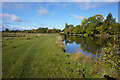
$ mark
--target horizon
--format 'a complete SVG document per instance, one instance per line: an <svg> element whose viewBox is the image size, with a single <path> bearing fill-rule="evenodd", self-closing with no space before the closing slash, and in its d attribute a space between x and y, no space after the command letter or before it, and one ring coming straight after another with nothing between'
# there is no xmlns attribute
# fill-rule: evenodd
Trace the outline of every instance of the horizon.
<svg viewBox="0 0 120 80"><path fill-rule="evenodd" d="M2 28L3 31L6 27L7 28L11 30L27 30L36 29L40 27L44 27L42 28L49 27L47 28L52 29L54 28L63 30L65 26L65 23L72 24L75 26L78 25L80 25L83 18L88 18L97 14L103 15L105 19L109 13L112 13L114 19L115 18L116 18L116 22L118 22L118 2L3 2L2 5L2 15L1 19L2 25L1 24Z"/></svg>

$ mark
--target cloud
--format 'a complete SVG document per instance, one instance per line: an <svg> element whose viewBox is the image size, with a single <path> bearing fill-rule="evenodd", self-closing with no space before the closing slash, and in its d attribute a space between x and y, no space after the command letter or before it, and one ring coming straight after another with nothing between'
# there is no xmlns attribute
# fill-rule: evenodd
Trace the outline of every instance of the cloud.
<svg viewBox="0 0 120 80"><path fill-rule="evenodd" d="M32 27L23 27L11 26L6 26L0 25L1 28L2 26L2 30L5 30L7 28L11 30L29 30L36 29L38 28Z"/></svg>
<svg viewBox="0 0 120 80"><path fill-rule="evenodd" d="M3 21L2 20L2 25L21 25L18 23L14 23Z"/></svg>
<svg viewBox="0 0 120 80"><path fill-rule="evenodd" d="M40 7L39 10L36 11L38 12L40 16L47 15L48 14L48 10L46 8L42 7Z"/></svg>
<svg viewBox="0 0 120 80"><path fill-rule="evenodd" d="M25 21L21 19L17 16L13 14L1 14L0 15L2 15L2 17L0 17L0 19L2 19L5 20L3 19L8 20L18 22L23 22Z"/></svg>
<svg viewBox="0 0 120 80"><path fill-rule="evenodd" d="M113 2L80 2L75 5L79 6L79 8L83 10L87 10L92 8L96 8L107 5L108 6L110 6L114 4Z"/></svg>
<svg viewBox="0 0 120 80"><path fill-rule="evenodd" d="M79 20L84 18L84 17L73 14L72 15L73 17Z"/></svg>
<svg viewBox="0 0 120 80"><path fill-rule="evenodd" d="M87 2L85 3L80 3L80 8L86 10L88 10L90 8L96 8L96 3L91 3Z"/></svg>

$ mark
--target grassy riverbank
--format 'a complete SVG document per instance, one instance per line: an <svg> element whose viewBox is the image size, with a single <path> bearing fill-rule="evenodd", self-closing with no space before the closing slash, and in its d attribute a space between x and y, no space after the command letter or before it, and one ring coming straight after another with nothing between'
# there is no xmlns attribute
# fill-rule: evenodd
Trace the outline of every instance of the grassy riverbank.
<svg viewBox="0 0 120 80"><path fill-rule="evenodd" d="M104 78L104 75L108 75L112 77L117 77L117 73L113 70L112 69L110 70L102 67L98 64L97 64L95 60L90 58L91 57L85 57L80 54L80 53L72 55L70 54L64 53L64 46L62 42L62 38L58 35L53 35L48 34L50 35L33 36L21 37L3 37L2 44L2 68L3 74L2 72L3 78L51 78L49 77L56 78L76 78Z"/></svg>

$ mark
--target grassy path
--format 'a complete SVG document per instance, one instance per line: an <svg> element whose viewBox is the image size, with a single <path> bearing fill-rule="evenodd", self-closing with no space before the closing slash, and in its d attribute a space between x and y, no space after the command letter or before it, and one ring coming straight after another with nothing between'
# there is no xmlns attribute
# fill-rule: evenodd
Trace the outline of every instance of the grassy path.
<svg viewBox="0 0 120 80"><path fill-rule="evenodd" d="M60 46L60 41L57 41L57 35L46 35L48 36L43 35L45 36L33 37L3 37L2 46L2 77L5 78L74 78L103 78L105 74L112 76L116 76L116 72L110 69L102 68L100 64L94 63L96 62L89 57L89 56L85 58L85 57L80 54L65 54ZM56 41L58 42L57 44Z"/></svg>
<svg viewBox="0 0 120 80"><path fill-rule="evenodd" d="M18 77L27 78L37 78L44 77L42 78L53 77L72 77L72 73L70 65L68 64L70 60L68 60L68 58L64 53L57 43L56 42L56 36L52 35L48 35L50 36L33 37L27 40L27 39L23 37L19 37L9 38L7 37L3 38L3 46L2 51L3 49L2 56L3 57L2 59L3 75L4 79L5 77L12 78L10 77L20 78Z"/></svg>

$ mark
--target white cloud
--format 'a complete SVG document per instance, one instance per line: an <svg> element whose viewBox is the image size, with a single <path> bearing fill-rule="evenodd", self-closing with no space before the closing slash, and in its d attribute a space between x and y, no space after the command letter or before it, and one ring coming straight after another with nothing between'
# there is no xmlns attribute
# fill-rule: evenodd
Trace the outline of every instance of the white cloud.
<svg viewBox="0 0 120 80"><path fill-rule="evenodd" d="M84 17L73 14L72 15L73 17L79 20L84 18Z"/></svg>
<svg viewBox="0 0 120 80"><path fill-rule="evenodd" d="M39 10L36 11L38 12L40 16L45 15L49 14L48 13L48 10L46 8L42 7L40 7Z"/></svg>
<svg viewBox="0 0 120 80"><path fill-rule="evenodd" d="M0 19L4 18L2 19L13 21L19 22L23 22L25 20L21 20L20 18L13 14L0 14L1 15L2 15L0 18Z"/></svg>
<svg viewBox="0 0 120 80"><path fill-rule="evenodd" d="M36 29L38 28L32 27L23 27L11 26L4 26L0 25L1 28L2 26L2 30L3 30L7 28L11 30L29 30Z"/></svg>

